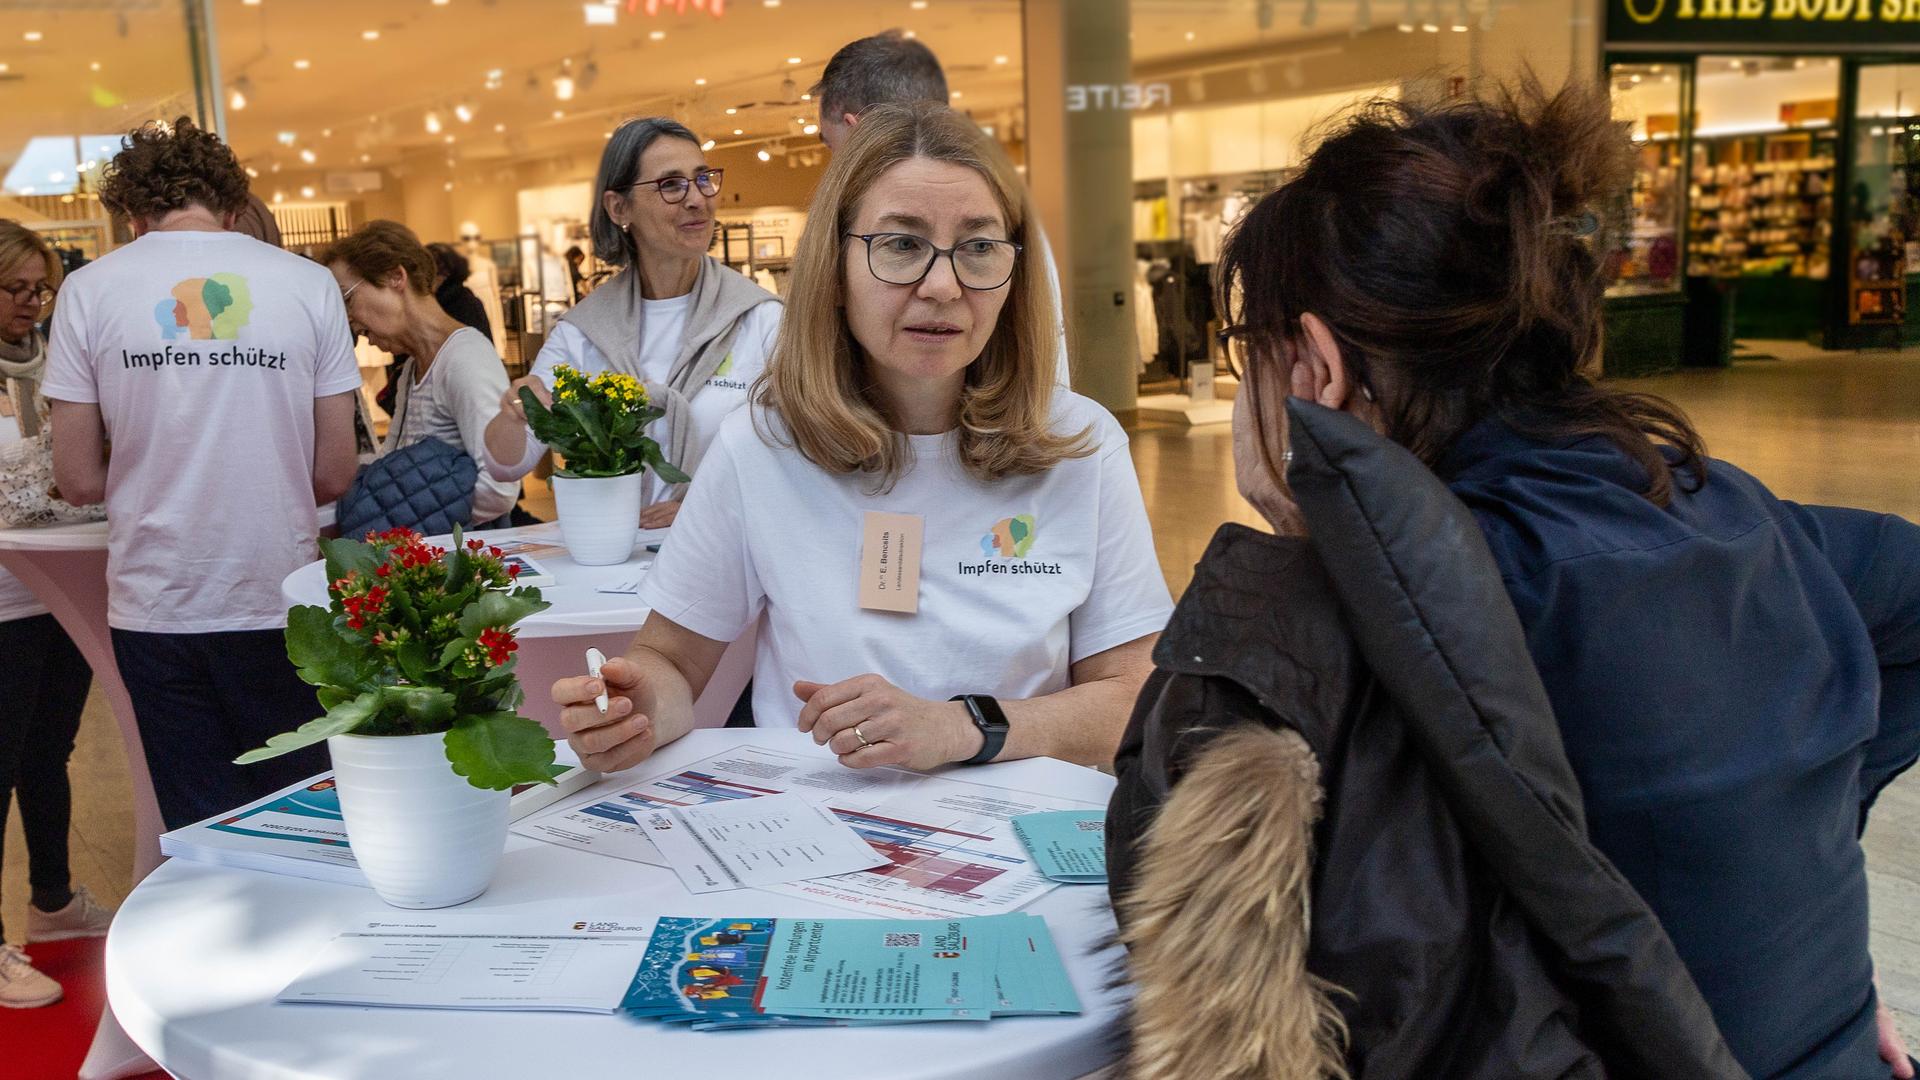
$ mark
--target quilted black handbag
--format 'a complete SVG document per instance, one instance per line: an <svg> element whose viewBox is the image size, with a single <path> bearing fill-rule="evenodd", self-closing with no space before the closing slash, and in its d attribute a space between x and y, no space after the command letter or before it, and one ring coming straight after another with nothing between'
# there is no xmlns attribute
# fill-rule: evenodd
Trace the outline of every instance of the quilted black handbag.
<svg viewBox="0 0 1920 1080"><path fill-rule="evenodd" d="M469 523L478 468L474 459L462 450L441 440L429 438L387 453L362 467L345 495L338 501L337 520L342 537L360 537L369 531L382 531L395 527L408 527L427 535L444 534Z"/></svg>

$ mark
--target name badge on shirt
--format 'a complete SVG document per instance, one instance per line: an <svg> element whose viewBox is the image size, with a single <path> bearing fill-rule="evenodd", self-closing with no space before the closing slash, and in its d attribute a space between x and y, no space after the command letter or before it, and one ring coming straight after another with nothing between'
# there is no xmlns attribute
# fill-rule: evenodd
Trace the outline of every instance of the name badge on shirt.
<svg viewBox="0 0 1920 1080"><path fill-rule="evenodd" d="M864 518L859 589L859 607L866 610L916 613L924 535L924 519L918 515L868 511Z"/></svg>

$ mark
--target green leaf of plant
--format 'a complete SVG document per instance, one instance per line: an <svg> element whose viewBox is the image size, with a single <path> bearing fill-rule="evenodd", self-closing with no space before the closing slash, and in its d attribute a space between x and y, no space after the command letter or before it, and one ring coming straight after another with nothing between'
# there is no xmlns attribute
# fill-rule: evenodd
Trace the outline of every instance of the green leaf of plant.
<svg viewBox="0 0 1920 1080"><path fill-rule="evenodd" d="M390 686L380 689L381 705L395 708L406 716L407 720L422 733L432 733L447 729L454 719L456 699L453 694L443 689L427 686Z"/></svg>
<svg viewBox="0 0 1920 1080"><path fill-rule="evenodd" d="M540 725L509 712L494 712L460 718L446 734L446 755L455 773L467 778L474 787L501 790L525 783L551 783L553 776L554 741Z"/></svg>
<svg viewBox="0 0 1920 1080"><path fill-rule="evenodd" d="M547 609L551 604L539 598L537 591L528 589L511 592L487 591L466 607L459 619L459 632L466 638L477 638L483 629L510 627L529 615Z"/></svg>
<svg viewBox="0 0 1920 1080"><path fill-rule="evenodd" d="M336 627L334 617L328 609L309 605L301 605L290 609L285 637L288 655L302 681L314 686L357 687L367 678L364 645L346 639Z"/></svg>
<svg viewBox="0 0 1920 1080"><path fill-rule="evenodd" d="M332 736L351 732L374 715L381 707L381 694L368 691L332 708L323 716L310 721L295 730L270 737L264 746L248 752L235 759L235 764L252 764L321 742Z"/></svg>
<svg viewBox="0 0 1920 1080"><path fill-rule="evenodd" d="M330 710L347 701L351 701L356 696L353 691L331 686L322 686L316 692L316 696L323 708Z"/></svg>
<svg viewBox="0 0 1920 1080"><path fill-rule="evenodd" d="M319 545L326 562L327 580L329 584L356 570L370 576L382 561L376 549L356 538L320 538Z"/></svg>
<svg viewBox="0 0 1920 1080"><path fill-rule="evenodd" d="M431 681L432 668L427 645L418 637L411 637L394 648L395 660L402 676L409 682L423 685Z"/></svg>
<svg viewBox="0 0 1920 1080"><path fill-rule="evenodd" d="M690 483L691 478L676 466L666 460L657 442L646 438L641 449L645 461L661 478L669 483L678 484Z"/></svg>
<svg viewBox="0 0 1920 1080"><path fill-rule="evenodd" d="M519 398L522 404L530 427L542 442L553 443L558 435L556 420L552 411L542 404L529 388L523 386L519 391Z"/></svg>
<svg viewBox="0 0 1920 1080"><path fill-rule="evenodd" d="M574 421L595 450L602 454L612 453L612 443L601 417L597 405L585 402L573 401L564 403L560 407L563 413Z"/></svg>

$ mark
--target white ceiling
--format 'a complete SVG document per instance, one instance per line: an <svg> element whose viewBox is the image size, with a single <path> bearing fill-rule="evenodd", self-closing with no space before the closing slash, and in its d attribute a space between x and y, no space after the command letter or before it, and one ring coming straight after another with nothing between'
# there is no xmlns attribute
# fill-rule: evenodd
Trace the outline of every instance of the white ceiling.
<svg viewBox="0 0 1920 1080"><path fill-rule="evenodd" d="M439 150L462 160L501 160L574 147L596 140L622 116L667 112L721 142L783 137L803 146L802 124L815 120L812 104L798 101L834 50L851 38L893 27L911 30L941 57L960 106L984 118L1019 107L1022 84L1020 0L727 0L720 18L706 10L714 0L659 0L657 15L647 15L648 0L618 0L615 26L589 26L579 0L214 0L222 85L243 90L246 108L227 111L229 141L250 165L302 168L344 169L394 164L407 155ZM31 136L117 132L147 117L192 110L191 79L181 0L29 0L11 5L0 43L0 172L8 168ZM1131 0L1135 63L1166 63L1346 32L1363 14L1382 26L1400 15L1404 0ZM576 80L573 100L558 101L553 80L566 73ZM437 113L442 131L427 131L427 112Z"/></svg>

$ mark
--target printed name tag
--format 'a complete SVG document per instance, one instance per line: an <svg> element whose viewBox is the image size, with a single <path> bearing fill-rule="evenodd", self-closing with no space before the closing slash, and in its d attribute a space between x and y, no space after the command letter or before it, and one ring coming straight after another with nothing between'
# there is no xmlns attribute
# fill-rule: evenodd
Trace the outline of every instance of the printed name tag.
<svg viewBox="0 0 1920 1080"><path fill-rule="evenodd" d="M924 534L924 521L922 516L869 511L864 519L859 588L859 605L862 609L906 613L917 613L919 584Z"/></svg>

